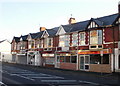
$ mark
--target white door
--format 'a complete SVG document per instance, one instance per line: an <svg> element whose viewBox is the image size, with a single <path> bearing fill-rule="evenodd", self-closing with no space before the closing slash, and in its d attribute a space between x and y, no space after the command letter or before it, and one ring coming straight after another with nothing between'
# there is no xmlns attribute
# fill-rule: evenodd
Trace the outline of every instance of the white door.
<svg viewBox="0 0 120 86"><path fill-rule="evenodd" d="M90 56L88 55L81 55L80 58L80 70L89 70L90 58Z"/></svg>

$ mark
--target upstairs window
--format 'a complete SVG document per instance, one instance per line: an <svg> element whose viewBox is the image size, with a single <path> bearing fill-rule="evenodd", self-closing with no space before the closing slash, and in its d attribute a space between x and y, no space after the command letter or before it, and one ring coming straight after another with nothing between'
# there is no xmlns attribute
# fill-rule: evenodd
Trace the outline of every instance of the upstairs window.
<svg viewBox="0 0 120 86"><path fill-rule="evenodd" d="M85 45L85 32L81 32L80 34L79 32L79 45Z"/></svg>
<svg viewBox="0 0 120 86"><path fill-rule="evenodd" d="M44 48L51 47L52 47L53 43L53 38L45 38L44 41Z"/></svg>
<svg viewBox="0 0 120 86"><path fill-rule="evenodd" d="M53 38L49 38L48 37L47 42L48 47L52 47L53 45Z"/></svg>
<svg viewBox="0 0 120 86"><path fill-rule="evenodd" d="M40 48L43 48L43 39L41 39L40 42Z"/></svg>
<svg viewBox="0 0 120 86"><path fill-rule="evenodd" d="M70 40L70 36L68 35L63 35L59 36L59 47L64 47L69 46Z"/></svg>
<svg viewBox="0 0 120 86"><path fill-rule="evenodd" d="M73 33L72 36L72 46L77 46L78 44L78 33Z"/></svg>
<svg viewBox="0 0 120 86"><path fill-rule="evenodd" d="M32 40L28 42L28 45L29 49L32 48L34 48L35 45L34 40Z"/></svg>
<svg viewBox="0 0 120 86"><path fill-rule="evenodd" d="M102 44L102 30L93 30L91 31L90 32L90 44Z"/></svg>

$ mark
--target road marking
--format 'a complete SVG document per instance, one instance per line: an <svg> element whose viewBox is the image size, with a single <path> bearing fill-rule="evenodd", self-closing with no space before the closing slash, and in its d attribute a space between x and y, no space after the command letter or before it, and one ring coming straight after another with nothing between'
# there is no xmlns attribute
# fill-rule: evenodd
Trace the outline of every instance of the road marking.
<svg viewBox="0 0 120 86"><path fill-rule="evenodd" d="M34 78L45 79L56 78L65 79L61 77L56 77L52 76L54 77L32 77L30 78Z"/></svg>
<svg viewBox="0 0 120 86"><path fill-rule="evenodd" d="M22 72L18 71L20 72L13 72L11 73L18 74L31 74L29 73L34 74L34 72L26 72L22 71L24 72L20 71Z"/></svg>
<svg viewBox="0 0 120 86"><path fill-rule="evenodd" d="M28 77L22 76L18 74L11 74L12 76L16 76L24 78L30 80L35 81L35 80Z"/></svg>
<svg viewBox="0 0 120 86"><path fill-rule="evenodd" d="M100 85L100 84L92 82L84 81L79 80L79 82L84 83L86 83L94 85Z"/></svg>
<svg viewBox="0 0 120 86"><path fill-rule="evenodd" d="M77 80L41 80L41 82L58 82L56 83L61 82L77 82Z"/></svg>
<svg viewBox="0 0 120 86"><path fill-rule="evenodd" d="M7 86L7 85L0 81L0 86L3 86L1 85L6 86Z"/></svg>

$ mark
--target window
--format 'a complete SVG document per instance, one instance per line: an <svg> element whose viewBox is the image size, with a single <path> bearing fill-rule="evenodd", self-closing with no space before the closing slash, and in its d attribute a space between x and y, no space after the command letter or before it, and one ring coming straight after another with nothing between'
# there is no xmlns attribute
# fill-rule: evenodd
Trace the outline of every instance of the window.
<svg viewBox="0 0 120 86"><path fill-rule="evenodd" d="M102 30L92 30L94 31L90 31L90 44L102 44Z"/></svg>
<svg viewBox="0 0 120 86"><path fill-rule="evenodd" d="M31 48L34 48L34 41L31 41Z"/></svg>
<svg viewBox="0 0 120 86"><path fill-rule="evenodd" d="M28 43L29 50L30 48L34 48L34 44L35 44L33 40L30 40Z"/></svg>
<svg viewBox="0 0 120 86"><path fill-rule="evenodd" d="M49 46L47 47L52 47L53 42L53 38L48 38L48 40L46 41L48 41L47 45Z"/></svg>
<svg viewBox="0 0 120 86"><path fill-rule="evenodd" d="M109 64L109 54L104 54L103 57L103 64Z"/></svg>
<svg viewBox="0 0 120 86"><path fill-rule="evenodd" d="M70 56L66 56L65 59L66 62L70 62Z"/></svg>
<svg viewBox="0 0 120 86"><path fill-rule="evenodd" d="M77 61L77 56L71 56L71 63L76 63Z"/></svg>
<svg viewBox="0 0 120 86"><path fill-rule="evenodd" d="M72 46L77 46L78 44L78 34L77 33L73 33L72 36Z"/></svg>
<svg viewBox="0 0 120 86"><path fill-rule="evenodd" d="M43 48L43 39L41 39L40 44L41 46L39 47Z"/></svg>
<svg viewBox="0 0 120 86"><path fill-rule="evenodd" d="M59 38L59 47L62 47L69 46L69 44L70 40L69 42L70 36L68 35L61 35Z"/></svg>
<svg viewBox="0 0 120 86"><path fill-rule="evenodd" d="M101 58L100 54L95 54L97 55L90 55L90 64L101 64Z"/></svg>
<svg viewBox="0 0 120 86"><path fill-rule="evenodd" d="M60 62L60 56L57 56L57 62Z"/></svg>
<svg viewBox="0 0 120 86"><path fill-rule="evenodd" d="M80 45L85 45L85 34L86 33L82 32L78 35L80 35L80 42L79 40Z"/></svg>
<svg viewBox="0 0 120 86"><path fill-rule="evenodd" d="M55 58L53 57L49 57L51 58L45 58L45 64L51 64L51 65L55 64Z"/></svg>
<svg viewBox="0 0 120 86"><path fill-rule="evenodd" d="M64 56L60 56L60 62L65 62L65 57Z"/></svg>
<svg viewBox="0 0 120 86"><path fill-rule="evenodd" d="M64 38L65 38L63 34L62 36L59 37L59 45L60 47L64 47L65 44L64 41L65 43Z"/></svg>
<svg viewBox="0 0 120 86"><path fill-rule="evenodd" d="M64 56L57 56L57 62L61 62L72 63L76 63L77 61L77 56L66 56L62 55Z"/></svg>
<svg viewBox="0 0 120 86"><path fill-rule="evenodd" d="M45 38L44 41L44 48L47 48L47 38Z"/></svg>
<svg viewBox="0 0 120 86"><path fill-rule="evenodd" d="M44 41L44 48L51 47L52 47L53 41L53 39L51 38L45 38Z"/></svg>
<svg viewBox="0 0 120 86"><path fill-rule="evenodd" d="M102 30L98 30L98 44L102 44Z"/></svg>
<svg viewBox="0 0 120 86"><path fill-rule="evenodd" d="M100 54L95 54L97 55L90 55L90 64L101 64L101 60L102 56L101 58ZM103 64L109 64L109 54L104 54L103 57L103 62L102 60Z"/></svg>

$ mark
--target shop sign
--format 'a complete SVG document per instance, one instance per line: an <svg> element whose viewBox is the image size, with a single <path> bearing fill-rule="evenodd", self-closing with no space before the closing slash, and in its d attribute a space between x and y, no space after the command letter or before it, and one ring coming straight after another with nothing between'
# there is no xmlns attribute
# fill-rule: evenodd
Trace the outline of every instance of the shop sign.
<svg viewBox="0 0 120 86"><path fill-rule="evenodd" d="M80 50L79 49L78 54L101 54L101 51L91 51L85 50L87 51L83 50L84 51ZM112 49L104 49L103 51L102 49L102 54L108 54L112 53Z"/></svg>
<svg viewBox="0 0 120 86"><path fill-rule="evenodd" d="M54 54L42 54L43 57L54 57Z"/></svg>

